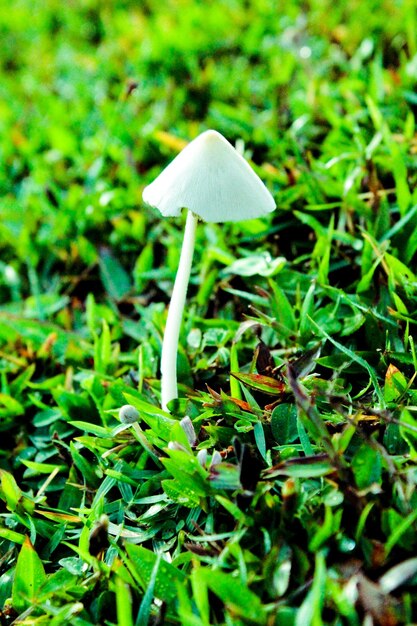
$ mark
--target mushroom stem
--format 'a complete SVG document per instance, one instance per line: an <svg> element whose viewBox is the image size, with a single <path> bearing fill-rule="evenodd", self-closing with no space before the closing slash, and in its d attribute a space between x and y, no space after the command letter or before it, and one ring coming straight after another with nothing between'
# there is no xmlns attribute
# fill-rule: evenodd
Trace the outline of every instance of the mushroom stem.
<svg viewBox="0 0 417 626"><path fill-rule="evenodd" d="M178 397L177 378L177 357L180 329L190 275L195 242L196 229L199 217L189 210L187 216L185 229L179 264L169 307L162 348L161 361L161 403L163 410L168 411L167 404L172 400Z"/></svg>

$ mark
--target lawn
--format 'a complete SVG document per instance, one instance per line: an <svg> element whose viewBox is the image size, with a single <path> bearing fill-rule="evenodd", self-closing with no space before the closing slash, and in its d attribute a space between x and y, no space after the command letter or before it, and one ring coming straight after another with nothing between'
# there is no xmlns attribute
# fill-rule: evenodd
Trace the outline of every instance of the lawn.
<svg viewBox="0 0 417 626"><path fill-rule="evenodd" d="M417 622L417 191L417 131L417 6L414 0L324 1L156 0L0 1L0 595L0 625L148 626L166 624L190 626L398 626ZM255 219L222 224L199 222L178 352L178 396L162 407L160 363L164 330L179 259L186 215L166 217L142 200L142 191L191 140L210 128L222 133L248 162L273 195L277 209Z"/></svg>

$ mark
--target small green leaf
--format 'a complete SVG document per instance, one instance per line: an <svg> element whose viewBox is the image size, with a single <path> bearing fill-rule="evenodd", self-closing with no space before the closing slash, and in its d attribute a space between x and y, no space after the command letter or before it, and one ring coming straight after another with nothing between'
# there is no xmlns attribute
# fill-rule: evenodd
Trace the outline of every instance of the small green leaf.
<svg viewBox="0 0 417 626"><path fill-rule="evenodd" d="M146 590L150 583L158 557L155 553L141 546L127 543L126 550L129 560L127 563L133 570L135 577L140 583L143 589ZM171 564L162 559L160 561L154 587L154 593L156 597L169 602L174 600L177 594L176 584L182 585L185 583L186 577L184 573Z"/></svg>
<svg viewBox="0 0 417 626"><path fill-rule="evenodd" d="M405 542L404 546L410 545L410 539L412 544L414 544L415 533L412 527L417 518L417 510L412 511L411 513L404 518L395 511L394 510L390 510L391 517L394 517L395 522L392 526L391 533L385 545L385 555L388 556L388 555L396 544L401 542L407 532L409 540Z"/></svg>
<svg viewBox="0 0 417 626"><path fill-rule="evenodd" d="M365 489L374 483L381 483L382 462L380 453L369 445L370 444L364 443L356 452L352 460L352 468L358 489Z"/></svg>
<svg viewBox="0 0 417 626"><path fill-rule="evenodd" d="M313 325L318 334L325 337L338 349L351 360L361 365L365 369L366 369L373 384L375 392L382 406L385 407L385 402L374 368L364 359L355 352L337 341L331 336L321 327L315 323L313 319L310 319L311 324Z"/></svg>
<svg viewBox="0 0 417 626"><path fill-rule="evenodd" d="M103 285L109 295L117 301L123 299L132 288L131 280L129 275L124 269L121 264L108 248L102 248L100 251L100 261L99 259L100 274Z"/></svg>
<svg viewBox="0 0 417 626"><path fill-rule="evenodd" d="M260 626L266 624L266 614L259 597L248 588L246 584L242 583L240 579L234 575L217 570L205 569L200 573L208 588L222 601L231 617L236 617Z"/></svg>
<svg viewBox="0 0 417 626"><path fill-rule="evenodd" d="M33 375L35 371L36 367L34 363L28 367L18 376L14 379L10 385L10 394L14 397L19 396L26 387Z"/></svg>
<svg viewBox="0 0 417 626"><path fill-rule="evenodd" d="M334 214L332 214L330 219L328 228L325 234L319 237L313 252L313 255L318 257L319 261L318 270L318 280L320 284L328 284L329 263L330 265L331 245L333 236L334 224Z"/></svg>
<svg viewBox="0 0 417 626"><path fill-rule="evenodd" d="M136 291L139 293L141 293L145 286L147 281L147 274L153 267L154 255L152 242L148 242L144 247L140 253L136 261L133 273Z"/></svg>
<svg viewBox="0 0 417 626"><path fill-rule="evenodd" d="M240 386L238 381L235 376L230 376L230 393L232 397L241 400L242 398L242 394ZM230 351L230 369L236 371L240 370L239 369L238 352L236 343L233 342Z"/></svg>
<svg viewBox="0 0 417 626"><path fill-rule="evenodd" d="M98 481L98 472L102 472L101 471L98 466L90 463L79 451L73 441L70 444L70 450L73 461L75 465L83 477L86 482L86 484L92 487L96 486Z"/></svg>
<svg viewBox="0 0 417 626"><path fill-rule="evenodd" d="M279 476L284 476L306 478L324 476L333 472L334 468L330 461L326 455L319 455L317 456L303 457L287 460L264 471L263 475L267 479Z"/></svg>
<svg viewBox="0 0 417 626"><path fill-rule="evenodd" d="M17 484L16 481L12 475L4 470L0 470L0 476L1 494L9 510L15 511L20 501L23 497L23 493Z"/></svg>
<svg viewBox="0 0 417 626"><path fill-rule="evenodd" d="M9 529L0 527L0 537L7 540L17 544L23 544L26 536L22 534Z"/></svg>
<svg viewBox="0 0 417 626"><path fill-rule="evenodd" d="M64 471L68 468L64 465L51 464L45 463L41 463L22 459L21 463L31 470L30 476L34 476L40 474L50 474L54 471L58 470L59 471ZM26 477L27 472L24 476Z"/></svg>
<svg viewBox="0 0 417 626"><path fill-rule="evenodd" d="M405 377L402 373L397 367L390 363L385 376L384 393L384 397L387 403L397 400L404 392L407 387L407 381Z"/></svg>
<svg viewBox="0 0 417 626"><path fill-rule="evenodd" d="M208 625L210 622L209 618L210 614L210 607L208 589L204 577L204 570L200 567L196 566L191 572L190 577L193 594L193 599L197 607L203 623L204 625Z"/></svg>
<svg viewBox="0 0 417 626"><path fill-rule="evenodd" d="M312 317L314 313L314 297L316 289L316 282L312 281L310 286L306 294L303 302L301 307L300 316L299 332L301 337L304 339L312 334Z"/></svg>
<svg viewBox="0 0 417 626"><path fill-rule="evenodd" d="M156 558L146 590L141 602L138 613L136 622L142 626L148 626L151 610L151 608L154 596L155 585L161 561L162 555L159 553Z"/></svg>
<svg viewBox="0 0 417 626"><path fill-rule="evenodd" d="M92 413L95 418L97 415L97 411L89 398L85 397L85 394L75 393L61 389L57 389L52 392L55 401L64 414L64 417L74 420L81 419L87 415L90 417Z"/></svg>
<svg viewBox="0 0 417 626"><path fill-rule="evenodd" d="M297 410L295 404L281 403L273 411L271 417L271 430L276 442L281 445L292 443L298 439L297 418Z"/></svg>
<svg viewBox="0 0 417 626"><path fill-rule="evenodd" d="M24 413L24 409L23 405L14 398L9 395L4 393L0 393L0 418L13 417L22 415Z"/></svg>
<svg viewBox="0 0 417 626"><path fill-rule="evenodd" d="M326 566L324 556L321 552L317 552L315 560L315 569L313 583L310 590L301 605L296 616L295 626L306 626L307 624L311 626L322 626L323 622L322 617L322 610L325 596L326 574Z"/></svg>
<svg viewBox="0 0 417 626"><path fill-rule="evenodd" d="M117 620L118 626L134 626L132 615L132 599L129 586L120 576L117 576L115 582L116 598Z"/></svg>
<svg viewBox="0 0 417 626"><path fill-rule="evenodd" d="M292 334L296 327L296 322L294 312L294 307L292 306L283 290L279 286L276 281L270 279L269 284L274 296L271 299L271 303L273 308L273 312L278 322L281 326L281 333L283 329L286 335Z"/></svg>
<svg viewBox="0 0 417 626"><path fill-rule="evenodd" d="M210 468L210 475L209 479L212 486L217 489L234 490L241 488L240 477L240 468L236 465L229 463L222 462Z"/></svg>
<svg viewBox="0 0 417 626"><path fill-rule="evenodd" d="M247 526L252 526L254 522L250 517L246 516L244 512L235 504L227 498L219 495L220 496L216 496L216 500L236 519L236 521L241 523Z"/></svg>
<svg viewBox="0 0 417 626"><path fill-rule="evenodd" d="M202 467L195 456L191 453L180 450L175 450L169 449L167 452L170 458L163 458L161 461L170 474L176 479L178 486L182 486L185 491L191 491L197 496L206 497L210 492L210 485L207 473Z"/></svg>
<svg viewBox="0 0 417 626"><path fill-rule="evenodd" d="M0 496L6 503L7 508L11 511L16 511L20 512L24 511L32 514L35 507L34 501L32 500L23 493L17 484L15 479L12 474L4 470L0 470Z"/></svg>
<svg viewBox="0 0 417 626"><path fill-rule="evenodd" d="M341 512L340 510L334 514L331 507L327 505L325 508L324 520L320 524L309 542L309 550L313 553L317 552L333 534L338 530L338 521L340 526L340 516ZM336 518L336 524L333 522Z"/></svg>
<svg viewBox="0 0 417 626"><path fill-rule="evenodd" d="M410 447L410 455L413 460L417 459L417 421L411 412L405 408L401 410L400 419L400 434Z"/></svg>
<svg viewBox="0 0 417 626"><path fill-rule="evenodd" d="M99 437L109 437L109 431L105 428L101 426L81 421L75 420L69 422L71 426L73 426L78 429L82 430L84 432L89 432Z"/></svg>
<svg viewBox="0 0 417 626"><path fill-rule="evenodd" d="M161 485L165 493L175 503L191 508L198 507L201 503L201 495L188 485L187 481L167 480L161 481Z"/></svg>
<svg viewBox="0 0 417 626"><path fill-rule="evenodd" d="M391 254L385 253L384 258L388 271L389 277L393 284L394 285L400 285L406 288L409 283L417 283L417 276L413 273L409 267L403 263L397 258Z"/></svg>
<svg viewBox="0 0 417 626"><path fill-rule="evenodd" d="M400 454L407 454L409 449L407 443L401 435L400 430L400 426L395 423L391 423L386 426L383 438L383 444L387 450L389 454L395 455Z"/></svg>
<svg viewBox="0 0 417 626"><path fill-rule="evenodd" d="M103 374L106 374L110 365L112 364L111 341L110 329L108 323L104 320L102 320L102 330L100 335L94 333L94 366L96 371Z"/></svg>
<svg viewBox="0 0 417 626"><path fill-rule="evenodd" d="M12 592L12 603L15 610L20 613L36 603L38 592L46 580L46 576L42 562L27 536L18 555Z"/></svg>

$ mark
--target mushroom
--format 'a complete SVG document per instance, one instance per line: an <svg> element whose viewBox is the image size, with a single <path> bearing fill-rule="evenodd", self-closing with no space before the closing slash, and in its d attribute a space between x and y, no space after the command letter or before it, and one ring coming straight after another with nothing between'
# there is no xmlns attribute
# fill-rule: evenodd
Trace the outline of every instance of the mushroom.
<svg viewBox="0 0 417 626"><path fill-rule="evenodd" d="M140 442L149 454L155 461L159 461L159 455L153 446L147 439L138 422L140 415L137 409L133 405L127 404L120 407L119 412L119 418L122 424L126 427L133 427Z"/></svg>
<svg viewBox="0 0 417 626"><path fill-rule="evenodd" d="M163 341L161 359L161 403L164 410L169 411L167 406L170 401L178 397L177 382L177 356L180 328L190 274L198 219L213 223L233 222L257 218L273 211L276 207L274 199L261 180L246 161L221 134L213 130L208 130L201 134L187 145L178 155L143 192L143 199L146 203L159 209L163 216L179 216L183 207L188 211L180 259L169 308Z"/></svg>

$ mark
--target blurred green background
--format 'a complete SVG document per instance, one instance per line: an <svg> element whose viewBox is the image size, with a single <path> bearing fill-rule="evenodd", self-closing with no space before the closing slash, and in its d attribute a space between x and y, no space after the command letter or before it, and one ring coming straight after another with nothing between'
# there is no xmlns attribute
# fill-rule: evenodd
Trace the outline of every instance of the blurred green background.
<svg viewBox="0 0 417 626"><path fill-rule="evenodd" d="M379 179L388 188L393 186L391 156L380 139L370 146L375 130L367 99L371 98L384 118L389 116L390 132L404 135L398 149L408 151L414 135L415 84L417 71L415 1L409 0L360 2L240 0L213 3L182 0L168 2L96 1L74 2L17 0L12 3L0 2L0 194L1 301L6 302L32 293L74 289L74 275L97 264L100 246L110 246L128 272L147 241L155 242L157 265L168 255L168 266L175 267L176 251L166 251L164 234L171 225L161 225L156 212L142 205L141 189L182 146L175 139L188 140L206 128L215 128L233 141L243 139L259 173L275 194L280 211L335 202L356 210L359 202L348 198L362 188L370 155L375 153ZM81 295L94 287L96 275L93 269L85 276ZM403 189L403 205L409 203L408 189Z"/></svg>

